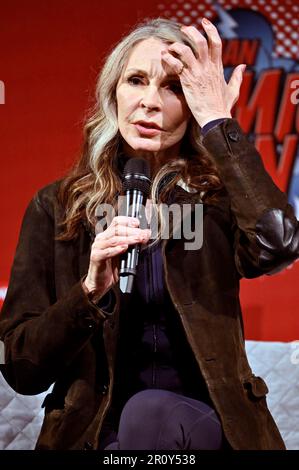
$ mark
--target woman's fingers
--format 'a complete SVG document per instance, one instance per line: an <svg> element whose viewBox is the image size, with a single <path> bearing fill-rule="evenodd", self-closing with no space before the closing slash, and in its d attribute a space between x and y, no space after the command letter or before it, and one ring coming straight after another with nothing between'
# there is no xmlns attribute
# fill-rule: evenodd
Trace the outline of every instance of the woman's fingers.
<svg viewBox="0 0 299 470"><path fill-rule="evenodd" d="M146 243L149 241L152 232L148 229L139 229L140 222L138 218L125 216L115 216L107 229L97 234L92 246L90 259L93 264L97 266L106 260L113 258L128 249L128 246L135 244Z"/></svg>
<svg viewBox="0 0 299 470"><path fill-rule="evenodd" d="M102 238L109 238L113 235L132 233L137 229L137 231L140 224L139 219L135 217L123 216L115 216L108 227L104 232L100 232L96 237L100 236Z"/></svg>
<svg viewBox="0 0 299 470"><path fill-rule="evenodd" d="M89 292L95 289L103 293L118 280L119 255L127 250L130 245L140 243L147 243L150 237L150 230L146 229L143 230L139 228L140 222L138 218L123 216L115 216L107 229L97 234L91 248L90 262L87 276L84 283Z"/></svg>
<svg viewBox="0 0 299 470"><path fill-rule="evenodd" d="M173 55L166 51L162 51L162 60L165 62L166 66L166 73L170 75L174 74L175 75L180 75L184 70L184 68L185 64L179 59L174 57Z"/></svg>
<svg viewBox="0 0 299 470"><path fill-rule="evenodd" d="M134 226L139 226L140 222L138 218L134 217L124 216L115 216L112 220L110 225L109 227L117 225Z"/></svg>
<svg viewBox="0 0 299 470"><path fill-rule="evenodd" d="M195 43L199 59L203 62L207 60L208 58L208 45L206 40L202 34L198 31L196 27L192 26L181 26L181 31L185 34Z"/></svg>
<svg viewBox="0 0 299 470"><path fill-rule="evenodd" d="M223 68L222 57L222 41L219 35L217 28L207 19L203 17L202 24L204 30L207 35L208 39L208 47L210 60L216 65L222 69Z"/></svg>
<svg viewBox="0 0 299 470"><path fill-rule="evenodd" d="M168 51L172 53L185 63L187 66L191 67L195 60L196 60L194 55L190 47L184 44L178 42L174 42L168 47Z"/></svg>
<svg viewBox="0 0 299 470"><path fill-rule="evenodd" d="M116 236L137 236L135 237L143 236L147 233L147 229L142 229L135 227L131 227L127 225L122 225L118 224L113 226L108 227L108 229L103 232L98 234L96 237L96 239L108 240Z"/></svg>
<svg viewBox="0 0 299 470"><path fill-rule="evenodd" d="M97 246L105 248L109 246L113 247L123 243L128 244L140 243L148 240L150 236L150 232L148 229L144 229L137 233L128 234L124 235L116 235L109 238L104 239L100 238L96 240L97 244Z"/></svg>
<svg viewBox="0 0 299 470"><path fill-rule="evenodd" d="M171 70L166 72L180 75L184 75L185 72L195 70L197 64L197 60L190 47L180 43L175 42L168 47L168 51L162 51L162 59L167 65Z"/></svg>
<svg viewBox="0 0 299 470"><path fill-rule="evenodd" d="M123 250L127 249L129 245L140 243L147 243L152 232L148 229L141 229L135 226L139 224L139 220L131 217L121 216L116 216L113 220L108 228L104 232L97 234L92 247L91 259L98 262L115 256Z"/></svg>
<svg viewBox="0 0 299 470"><path fill-rule="evenodd" d="M116 256L127 249L129 244L125 243L120 244L122 245L113 246L115 247L109 246L106 247L106 248L94 246L91 252L90 260L94 263L98 263L108 259Z"/></svg>
<svg viewBox="0 0 299 470"><path fill-rule="evenodd" d="M243 76L246 66L245 64L240 64L234 69L230 79L227 85L229 97L231 102L231 106L234 106L239 97L241 84L242 84Z"/></svg>
<svg viewBox="0 0 299 470"><path fill-rule="evenodd" d="M179 74L183 92L187 103L195 119L201 127L211 120L219 118L231 117L231 111L232 107L237 101L242 80L241 69L237 68L228 85L225 79L222 60L222 42L216 27L208 20L204 18L202 21L202 26L206 34L207 40L194 26L182 26L181 30L196 46L195 50L185 44L177 43L172 44L168 49L168 53L164 54L165 60L175 72Z"/></svg>
<svg viewBox="0 0 299 470"><path fill-rule="evenodd" d="M91 257L90 257L93 262L99 262L113 257L117 255L121 252L126 250L130 245L147 243L150 237L150 234L146 234L136 237L135 235L122 237L113 237L110 239L98 240L94 242L91 253Z"/></svg>
<svg viewBox="0 0 299 470"><path fill-rule="evenodd" d="M198 31L196 27L192 26L182 26L181 28L182 32L188 36L196 44L199 58L200 62L205 63L209 59L220 68L223 68L222 61L222 42L217 29L210 21L203 17L202 24L203 28L208 38L208 42L202 34Z"/></svg>
<svg viewBox="0 0 299 470"><path fill-rule="evenodd" d="M176 42L170 45L167 52L163 52L163 58L165 61L171 68L173 72L179 75L188 69L192 71L198 70L198 64L207 65L209 60L220 70L223 70L222 57L222 42L216 27L211 22L205 18L202 19L202 25L207 36L208 42L205 38L195 26L182 26L181 29L184 34L189 37L196 46L197 58L194 54L190 47L184 44ZM182 67L184 64L184 70Z"/></svg>

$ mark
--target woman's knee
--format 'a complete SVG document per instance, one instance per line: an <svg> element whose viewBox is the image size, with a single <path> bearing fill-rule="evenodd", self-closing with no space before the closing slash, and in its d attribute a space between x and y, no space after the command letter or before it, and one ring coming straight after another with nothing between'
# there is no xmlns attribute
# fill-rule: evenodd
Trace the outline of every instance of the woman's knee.
<svg viewBox="0 0 299 470"><path fill-rule="evenodd" d="M165 394L157 390L144 390L132 396L125 405L121 414L118 433L119 449L155 449L156 445L157 437L161 423L161 418L163 421L165 414L165 406L163 403L165 399Z"/></svg>
<svg viewBox="0 0 299 470"><path fill-rule="evenodd" d="M150 420L151 422L160 421L166 411L166 404L171 398L171 392L160 390L147 389L134 394L127 402L124 407L121 416L121 422L128 422L131 427L135 425L139 428L140 424L144 424Z"/></svg>
<svg viewBox="0 0 299 470"><path fill-rule="evenodd" d="M125 405L120 419L118 436L121 450L126 448L151 449L191 449L218 448L221 444L221 426L213 410L207 404L164 390L144 390L132 396Z"/></svg>

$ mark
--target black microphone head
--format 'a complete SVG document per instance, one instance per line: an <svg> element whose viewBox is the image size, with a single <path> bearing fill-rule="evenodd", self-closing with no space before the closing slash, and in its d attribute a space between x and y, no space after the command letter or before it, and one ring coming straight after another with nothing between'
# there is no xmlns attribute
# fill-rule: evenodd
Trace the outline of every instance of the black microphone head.
<svg viewBox="0 0 299 470"><path fill-rule="evenodd" d="M151 175L150 164L145 159L141 158L130 158L126 163L124 168L123 175L123 191L125 192L129 190L140 190L147 198L150 193L151 181Z"/></svg>

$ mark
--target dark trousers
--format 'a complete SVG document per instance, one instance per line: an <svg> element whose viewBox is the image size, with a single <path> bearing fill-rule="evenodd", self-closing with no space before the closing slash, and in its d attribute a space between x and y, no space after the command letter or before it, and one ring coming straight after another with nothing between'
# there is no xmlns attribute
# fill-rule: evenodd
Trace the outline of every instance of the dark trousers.
<svg viewBox="0 0 299 470"><path fill-rule="evenodd" d="M220 422L214 410L203 402L168 391L157 389L147 389L132 396L125 405L122 411L116 440L108 445L105 449L114 450L215 450L223 448L224 438Z"/></svg>

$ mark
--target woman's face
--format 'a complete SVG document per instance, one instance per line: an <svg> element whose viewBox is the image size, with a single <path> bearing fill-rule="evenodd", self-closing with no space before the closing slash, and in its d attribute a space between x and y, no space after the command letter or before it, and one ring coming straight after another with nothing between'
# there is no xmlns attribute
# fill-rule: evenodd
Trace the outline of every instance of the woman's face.
<svg viewBox="0 0 299 470"><path fill-rule="evenodd" d="M179 156L180 144L185 133L191 113L186 103L180 84L179 77L175 75L168 75L167 70L161 61L161 50L167 50L167 45L155 38L150 38L140 42L133 48L128 61L118 82L116 92L119 130L124 140L124 151L130 156L146 157L153 154L161 160Z"/></svg>

